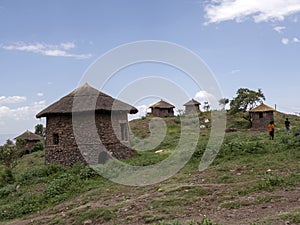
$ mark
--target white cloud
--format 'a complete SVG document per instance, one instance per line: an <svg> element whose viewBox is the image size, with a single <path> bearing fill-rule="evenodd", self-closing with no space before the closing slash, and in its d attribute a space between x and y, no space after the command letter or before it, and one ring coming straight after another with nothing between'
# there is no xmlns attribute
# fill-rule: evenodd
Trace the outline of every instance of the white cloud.
<svg viewBox="0 0 300 225"><path fill-rule="evenodd" d="M287 28L283 26L277 26L272 29L279 33L283 33L283 30Z"/></svg>
<svg viewBox="0 0 300 225"><path fill-rule="evenodd" d="M215 98L214 95L206 91L200 91L195 94L195 99L197 100L201 100L206 101L210 99L214 99Z"/></svg>
<svg viewBox="0 0 300 225"><path fill-rule="evenodd" d="M289 39L287 38L282 38L281 42L285 45L289 44Z"/></svg>
<svg viewBox="0 0 300 225"><path fill-rule="evenodd" d="M38 97L43 97L44 95L45 94L40 92L38 93L37 94Z"/></svg>
<svg viewBox="0 0 300 225"><path fill-rule="evenodd" d="M282 21L287 16L300 12L300 0L211 0L205 7L205 16L207 20L206 24L215 23L226 21L234 20L240 22L244 20L249 18L253 19L257 23L261 22L276 21Z"/></svg>
<svg viewBox="0 0 300 225"><path fill-rule="evenodd" d="M240 70L239 69L235 69L231 71L230 74L235 74L240 72Z"/></svg>
<svg viewBox="0 0 300 225"><path fill-rule="evenodd" d="M36 114L40 111L46 106L45 101L38 101L40 102L35 102L32 104L15 108L13 108L6 106L0 106L0 119L1 123L0 128L0 134L5 134L22 132L20 131L24 130L29 129L37 123L37 119L35 117Z"/></svg>
<svg viewBox="0 0 300 225"><path fill-rule="evenodd" d="M294 37L293 40L294 43L299 43L300 41L297 37Z"/></svg>
<svg viewBox="0 0 300 225"><path fill-rule="evenodd" d="M89 54L77 54L71 53L67 51L76 47L74 43L70 42L62 43L58 45L54 45L41 43L29 44L22 42L17 42L10 45L2 45L1 48L7 50L23 51L40 54L48 56L65 57L70 57L78 59L86 59L91 57L93 55Z"/></svg>
<svg viewBox="0 0 300 225"><path fill-rule="evenodd" d="M145 105L142 105L138 106L134 106L138 109L138 113L134 114L129 114L129 120L132 120L140 118L146 116L148 107Z"/></svg>
<svg viewBox="0 0 300 225"><path fill-rule="evenodd" d="M74 43L75 42L65 42L67 43L62 43L60 44L63 49L67 50L72 49L76 47Z"/></svg>
<svg viewBox="0 0 300 225"><path fill-rule="evenodd" d="M24 102L28 99L24 96L7 96L9 97L4 96L0 96L0 105L7 104L15 104L19 103Z"/></svg>

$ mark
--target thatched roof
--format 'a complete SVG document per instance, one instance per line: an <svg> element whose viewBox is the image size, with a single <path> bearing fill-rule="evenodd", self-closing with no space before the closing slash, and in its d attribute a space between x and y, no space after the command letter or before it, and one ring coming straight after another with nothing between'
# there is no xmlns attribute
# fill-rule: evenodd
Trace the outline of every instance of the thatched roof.
<svg viewBox="0 0 300 225"><path fill-rule="evenodd" d="M14 138L15 140L22 139L26 141L37 141L44 140L42 139L44 138L39 135L33 133L28 130L26 131L22 134Z"/></svg>
<svg viewBox="0 0 300 225"><path fill-rule="evenodd" d="M271 107L264 104L264 103L260 103L262 104L256 107L249 111L252 112L265 112L272 111L276 111L275 109Z"/></svg>
<svg viewBox="0 0 300 225"><path fill-rule="evenodd" d="M122 111L126 111L132 114L139 112L136 108L119 100L117 100L106 94L97 90L86 83L73 91L48 107L36 115L37 118L46 117L52 114L68 114L80 112L87 112L92 111L101 112Z"/></svg>
<svg viewBox="0 0 300 225"><path fill-rule="evenodd" d="M170 104L171 103L166 102L162 100L150 106L149 108L159 108L164 109L175 108L175 106Z"/></svg>
<svg viewBox="0 0 300 225"><path fill-rule="evenodd" d="M190 106L201 105L201 103L193 99L191 99L191 100L184 104L184 106Z"/></svg>

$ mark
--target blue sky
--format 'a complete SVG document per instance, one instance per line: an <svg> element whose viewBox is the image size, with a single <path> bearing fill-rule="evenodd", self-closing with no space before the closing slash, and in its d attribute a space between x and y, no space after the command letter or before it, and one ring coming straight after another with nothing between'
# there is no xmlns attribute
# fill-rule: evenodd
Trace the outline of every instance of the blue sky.
<svg viewBox="0 0 300 225"><path fill-rule="evenodd" d="M0 134L18 134L27 129L33 130L36 123L44 122L35 119L35 114L77 87L85 71L97 58L113 48L129 42L145 40L161 40L175 43L193 51L207 64L218 82L225 97L232 99L238 88L245 87L256 90L260 87L267 98L266 103L272 106L276 104L278 110L290 113L300 112L300 105L297 94L298 90L300 65L299 61L300 55L300 0L202 0L99 0L81 1L61 0L46 1L30 0L24 1L0 0L0 77ZM120 79L114 79L103 89L106 93L115 97L121 84L129 83L140 74L147 75L161 75L166 78L174 79L181 83L191 97L195 97L202 101L203 92L189 83L188 79L182 78L179 72L159 66L141 65L124 71ZM129 73L136 74L130 78Z"/></svg>

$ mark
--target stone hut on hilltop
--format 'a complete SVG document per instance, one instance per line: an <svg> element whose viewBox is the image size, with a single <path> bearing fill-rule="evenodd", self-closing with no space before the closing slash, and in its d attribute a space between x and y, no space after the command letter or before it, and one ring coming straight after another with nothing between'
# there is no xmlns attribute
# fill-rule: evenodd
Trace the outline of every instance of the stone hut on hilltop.
<svg viewBox="0 0 300 225"><path fill-rule="evenodd" d="M128 121L128 113L133 114L139 112L136 108L121 101L117 100L106 94L101 92L87 84L84 84L56 102L37 114L36 118L46 117L46 132L45 155L45 164L58 163L67 166L71 166L79 162L80 163L94 165L99 163L103 163L107 160L112 157L119 159L127 158L136 154L136 151L130 148Z"/></svg>
<svg viewBox="0 0 300 225"><path fill-rule="evenodd" d="M25 145L24 150L25 150L25 154L27 154L31 153L31 149L33 148L34 144L38 142L43 140L43 136L42 138L41 136L31 132L28 130L26 131L20 135L14 138L15 140L19 140L21 139L25 141Z"/></svg>
<svg viewBox="0 0 300 225"><path fill-rule="evenodd" d="M174 110L175 106L170 104L171 103L166 102L162 100L150 106L152 112L150 113L154 116L159 117L169 117L174 116Z"/></svg>
<svg viewBox="0 0 300 225"><path fill-rule="evenodd" d="M251 110L250 111L251 120L252 124L251 130L256 131L263 131L267 130L267 127L270 121L274 121L274 112L277 111L273 108L262 103L262 104L256 107Z"/></svg>
<svg viewBox="0 0 300 225"><path fill-rule="evenodd" d="M193 99L191 99L191 100L184 104L185 108L185 113L188 114L194 113L198 113L200 112L200 108L199 108L201 104L202 103L200 103L197 101Z"/></svg>

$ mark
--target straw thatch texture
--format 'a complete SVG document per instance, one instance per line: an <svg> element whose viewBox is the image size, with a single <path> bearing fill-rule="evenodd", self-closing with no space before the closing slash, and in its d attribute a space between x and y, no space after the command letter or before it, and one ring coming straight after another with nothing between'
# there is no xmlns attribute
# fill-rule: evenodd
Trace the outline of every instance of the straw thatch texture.
<svg viewBox="0 0 300 225"><path fill-rule="evenodd" d="M265 103L261 103L260 105L250 110L250 112L263 112L274 111L272 112L276 111L275 109L269 106L264 104Z"/></svg>
<svg viewBox="0 0 300 225"><path fill-rule="evenodd" d="M191 100L184 104L184 106L196 106L199 105L197 106L201 105L201 103L193 99L191 99Z"/></svg>
<svg viewBox="0 0 300 225"><path fill-rule="evenodd" d="M44 140L42 139L44 138L39 135L33 133L28 130L26 131L20 135L14 138L15 140L22 139L26 141L39 141Z"/></svg>
<svg viewBox="0 0 300 225"><path fill-rule="evenodd" d="M136 108L121 101L117 100L106 94L97 90L86 83L82 86L76 89L67 95L40 112L36 116L37 118L46 117L51 114L68 114L80 112L97 111L107 112L114 111L126 111L132 114L137 113L138 110Z"/></svg>

